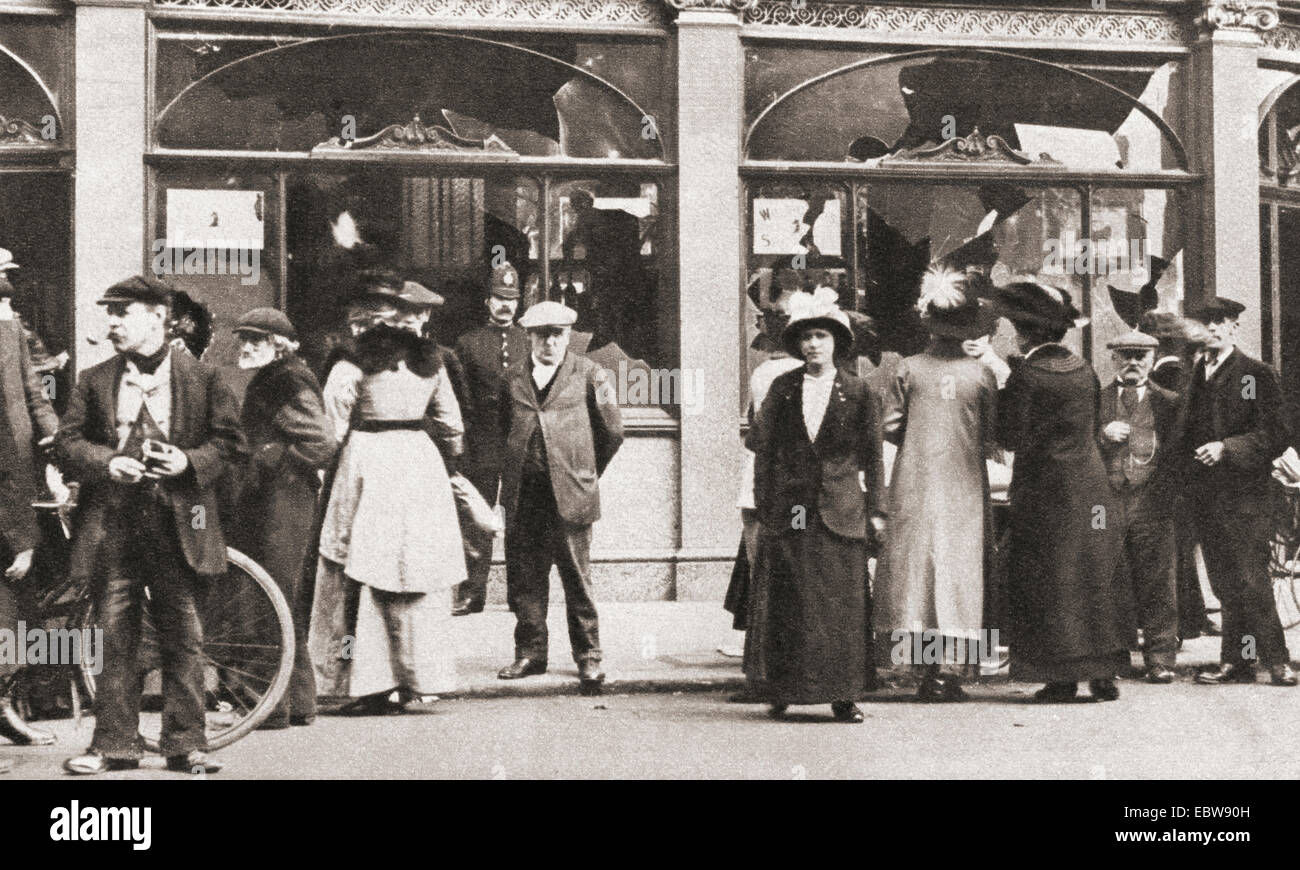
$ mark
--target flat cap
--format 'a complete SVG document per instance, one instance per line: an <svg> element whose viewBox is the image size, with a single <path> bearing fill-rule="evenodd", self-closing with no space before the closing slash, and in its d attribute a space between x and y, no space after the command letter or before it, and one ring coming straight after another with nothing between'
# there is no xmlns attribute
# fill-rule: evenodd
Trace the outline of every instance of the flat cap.
<svg viewBox="0 0 1300 870"><path fill-rule="evenodd" d="M506 262L500 266L493 268L489 283L488 295L508 299L520 299L519 279L518 272L510 263Z"/></svg>
<svg viewBox="0 0 1300 870"><path fill-rule="evenodd" d="M144 275L137 275L114 284L106 290L104 296L97 300L97 304L102 305L121 303L140 302L153 305L170 305L172 298L172 288L161 280Z"/></svg>
<svg viewBox="0 0 1300 870"><path fill-rule="evenodd" d="M8 270L20 268L18 264L14 262L13 253L6 249L0 248L0 274Z"/></svg>
<svg viewBox="0 0 1300 870"><path fill-rule="evenodd" d="M268 307L262 307L251 310L242 316L232 329L233 333L255 333L281 336L292 341L298 341L298 334L292 323L284 313L274 308Z"/></svg>
<svg viewBox="0 0 1300 870"><path fill-rule="evenodd" d="M1113 350L1124 349L1147 350L1154 351L1159 345L1159 341L1152 336L1134 329L1114 338L1107 342L1107 348Z"/></svg>
<svg viewBox="0 0 1300 870"><path fill-rule="evenodd" d="M396 296L409 306L422 308L442 306L445 301L444 297L437 293L414 281L405 281Z"/></svg>
<svg viewBox="0 0 1300 870"><path fill-rule="evenodd" d="M1216 296L1212 296L1203 299L1188 310L1187 316L1203 323L1210 323L1225 319L1238 317L1245 309L1245 305L1235 300Z"/></svg>
<svg viewBox="0 0 1300 870"><path fill-rule="evenodd" d="M529 308L519 320L519 325L526 329L536 329L559 326L570 327L577 321L577 312L573 309L560 303L548 300L539 303Z"/></svg>

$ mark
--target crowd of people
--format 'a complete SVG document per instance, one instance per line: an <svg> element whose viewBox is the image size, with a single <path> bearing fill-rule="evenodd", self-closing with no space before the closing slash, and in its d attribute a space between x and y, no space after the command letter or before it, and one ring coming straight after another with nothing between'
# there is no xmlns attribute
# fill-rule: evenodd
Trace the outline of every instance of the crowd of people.
<svg viewBox="0 0 1300 870"><path fill-rule="evenodd" d="M484 296L489 320L449 350L427 335L440 296L385 269L362 272L322 383L298 354L297 329L280 310L250 310L235 323L240 368L253 371L241 402L218 370L201 362L172 331L174 289L154 276L139 275L115 284L100 298L115 356L82 372L60 421L38 379L18 321L0 321L4 415L3 555L9 582L21 582L30 569L37 538L38 459L47 457L80 486L68 576L90 589L103 641L103 668L96 685L94 735L87 751L64 762L74 775L135 768L146 750L138 730L143 683L137 659L147 623L155 627L160 652L163 702L160 749L170 770L216 772L222 765L208 754L201 612L204 585L227 571L227 542L257 560L278 584L292 610L296 647L288 692L260 728L310 726L321 696L343 701L342 711L369 715L426 703L458 686L447 618L483 610L494 535L503 530L493 505L504 505L508 598L517 618L515 660L500 670L500 679L519 679L547 671L549 574L557 566L565 592L573 654L583 691L597 694L605 678L589 569L590 529L600 515L599 478L623 441L620 413L605 371L567 348L577 312L557 302L540 302L517 319L518 273L508 263L493 270ZM22 745L49 745L54 736L26 722L8 697L0 699L0 735ZM0 621L17 623L18 603L7 587L0 593Z"/></svg>
<svg viewBox="0 0 1300 870"><path fill-rule="evenodd" d="M838 308L835 294L794 292L762 321L775 349L753 372L748 464L740 498L744 534L726 603L744 637L743 665L749 688L733 700L768 704L775 717L794 704L829 704L837 721L861 722L856 701L875 689L876 644L891 641L891 660L919 669L918 701L953 702L968 699L963 684L991 648L1008 645L1012 679L1043 683L1033 698L1046 704L1074 701L1083 682L1095 701L1115 701L1133 649L1141 647L1147 682L1171 684L1180 640L1210 631L1193 552L1199 544L1222 618L1220 665L1196 674L1196 683L1254 683L1261 667L1275 686L1296 686L1269 574L1271 477L1289 443L1275 371L1235 346L1242 304L1228 298L1203 298L1186 315L1150 311L1137 328L1108 342L1116 379L1103 385L1090 365L1062 342L1085 322L1067 291L1027 281L994 287L981 272L935 269L926 274L917 305L931 340L923 352L885 365L858 357L863 333L872 329ZM991 459L1012 464L1005 534L996 545L988 469ZM1002 317L1013 325L1019 352L1003 361L989 340ZM884 442L897 446L887 484L881 467Z"/></svg>
<svg viewBox="0 0 1300 870"><path fill-rule="evenodd" d="M605 679L589 563L592 526L600 517L599 479L623 441L620 411L603 369L567 347L577 311L548 300L519 313L519 275L508 263L492 270L485 292L486 323L445 348L429 336L439 294L384 269L362 272L321 379L299 358L295 325L278 309L254 308L235 323L240 367L254 372L242 399L171 333L173 288L145 274L112 285L100 299L114 356L82 372L60 421L41 387L21 324L0 318L1 559L13 584L31 570L40 462L47 455L80 489L69 575L91 589L104 645L91 746L64 766L77 775L136 767L145 750L138 732L142 684L137 664L146 610L159 638L164 703L160 749L173 771L219 771L206 741L201 595L208 578L225 573L227 542L258 560L282 589L292 611L297 643L289 690L262 728L310 726L320 696L343 701L346 713L375 714L427 703L457 686L447 619L483 610L494 536L504 531L508 603L516 618L514 659L497 676L516 680L548 670L547 587L554 566L564 588L570 645L583 691L598 692ZM1091 366L1062 342L1083 321L1067 291L1026 281L995 288L977 271L927 273L917 305L932 339L924 352L885 365L856 355L870 323L840 308L834 290L790 293L764 320L773 350L751 377L752 414L741 503L744 534L726 604L744 635L745 698L781 715L791 705L829 704L837 721L862 722L858 701L876 688L877 646L888 638L920 672L919 701L960 702L974 664L967 652L995 628L1009 645L1012 678L1043 683L1037 701L1070 702L1084 681L1095 700L1114 701L1140 627L1147 681L1171 683L1189 588L1199 589L1192 549L1199 544L1222 615L1221 665L1196 677L1210 685L1255 681L1259 664L1275 685L1296 685L1268 577L1268 492L1273 461L1288 445L1275 372L1234 346L1241 304L1211 296L1183 317L1162 312L1110 343L1117 379L1103 386ZM987 460L1013 454L1006 545L995 547ZM0 734L21 745L53 742L0 693ZM1020 353L1003 361L988 341L1001 317L1013 324ZM942 657L915 657L917 634L941 638ZM0 589L0 621L17 621L13 597ZM1199 322L1204 345L1188 351ZM887 471L884 444L898 450Z"/></svg>

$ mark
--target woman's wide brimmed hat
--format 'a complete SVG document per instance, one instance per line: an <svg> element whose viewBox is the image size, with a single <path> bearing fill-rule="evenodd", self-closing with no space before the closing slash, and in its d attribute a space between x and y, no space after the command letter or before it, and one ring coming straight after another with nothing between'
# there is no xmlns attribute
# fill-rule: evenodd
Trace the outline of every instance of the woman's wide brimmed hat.
<svg viewBox="0 0 1300 870"><path fill-rule="evenodd" d="M994 306L977 295L977 282L982 276L943 269L932 269L925 274L917 305L924 326L932 335L963 340L977 339L993 333L996 329L998 314Z"/></svg>
<svg viewBox="0 0 1300 870"><path fill-rule="evenodd" d="M1025 281L1012 283L996 289L996 307L999 314L1011 320L1013 324L1035 327L1051 330L1068 330L1086 325L1088 321L1074 305L1068 292L1062 289Z"/></svg>
<svg viewBox="0 0 1300 870"><path fill-rule="evenodd" d="M835 338L835 355L845 355L850 352L854 342L854 334L847 314L836 304L838 298L832 289L816 295L800 292L793 294L789 301L790 319L782 333L782 344L787 353L798 359L804 358L799 347L801 336L806 329L813 328L827 329Z"/></svg>

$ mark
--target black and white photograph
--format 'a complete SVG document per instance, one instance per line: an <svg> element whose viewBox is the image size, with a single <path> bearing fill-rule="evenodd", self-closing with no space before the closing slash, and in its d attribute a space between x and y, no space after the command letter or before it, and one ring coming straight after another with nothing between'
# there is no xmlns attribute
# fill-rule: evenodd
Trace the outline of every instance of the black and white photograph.
<svg viewBox="0 0 1300 870"><path fill-rule="evenodd" d="M46 781L50 842L106 839L91 778L149 804L157 781L247 781L364 780L1128 780L1087 823L1098 842L1250 843L1255 791L1144 800L1141 782L1296 779L1300 598L1300 0L0 0L0 783Z"/></svg>

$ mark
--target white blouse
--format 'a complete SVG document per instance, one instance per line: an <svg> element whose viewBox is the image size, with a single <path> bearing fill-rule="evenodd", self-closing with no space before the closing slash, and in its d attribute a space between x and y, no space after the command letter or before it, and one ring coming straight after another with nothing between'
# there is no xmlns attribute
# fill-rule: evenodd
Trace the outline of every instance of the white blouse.
<svg viewBox="0 0 1300 870"><path fill-rule="evenodd" d="M821 376L815 376L805 373L803 381L802 412L809 439L815 442L826 412L834 385L836 370L830 366Z"/></svg>

